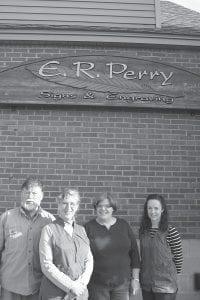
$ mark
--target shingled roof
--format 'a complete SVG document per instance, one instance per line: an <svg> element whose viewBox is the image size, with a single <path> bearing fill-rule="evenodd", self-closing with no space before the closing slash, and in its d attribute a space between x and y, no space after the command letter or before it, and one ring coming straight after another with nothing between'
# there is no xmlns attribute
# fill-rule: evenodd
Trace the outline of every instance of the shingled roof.
<svg viewBox="0 0 200 300"><path fill-rule="evenodd" d="M162 1L160 2L161 6L161 31L165 31L163 32L169 31L171 34L176 33L187 35L200 35L200 13L169 1Z"/></svg>

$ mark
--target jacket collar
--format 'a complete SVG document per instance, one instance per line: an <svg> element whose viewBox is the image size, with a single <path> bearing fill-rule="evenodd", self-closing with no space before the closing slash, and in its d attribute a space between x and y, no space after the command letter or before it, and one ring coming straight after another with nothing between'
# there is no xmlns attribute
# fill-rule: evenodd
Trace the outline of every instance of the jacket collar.
<svg viewBox="0 0 200 300"><path fill-rule="evenodd" d="M55 221L53 222L56 223L63 227L66 225L64 224L69 224L74 227L75 223L75 220L74 220L71 222L65 222L61 217L57 216Z"/></svg>

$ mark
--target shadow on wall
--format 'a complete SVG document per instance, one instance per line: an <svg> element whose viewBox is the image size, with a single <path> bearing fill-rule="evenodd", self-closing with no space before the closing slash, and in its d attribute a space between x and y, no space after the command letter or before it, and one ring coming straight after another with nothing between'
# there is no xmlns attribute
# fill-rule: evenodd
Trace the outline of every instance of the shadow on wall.
<svg viewBox="0 0 200 300"><path fill-rule="evenodd" d="M179 288L179 292L178 292L176 300L200 300L200 245L200 240L197 240L191 239L189 240L184 240L182 241L183 249L183 254L184 258L183 269L182 274L178 276ZM130 298L130 300L142 300L142 298L141 291L139 294ZM195 274L199 274L196 277ZM196 281L199 280L198 282Z"/></svg>

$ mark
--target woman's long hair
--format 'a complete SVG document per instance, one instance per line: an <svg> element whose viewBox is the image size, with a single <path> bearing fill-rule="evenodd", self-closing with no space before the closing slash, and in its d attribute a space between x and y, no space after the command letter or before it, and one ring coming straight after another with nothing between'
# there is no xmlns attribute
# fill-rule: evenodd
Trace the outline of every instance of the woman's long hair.
<svg viewBox="0 0 200 300"><path fill-rule="evenodd" d="M151 221L148 215L147 206L149 200L157 200L160 202L163 212L162 212L160 221L159 226L159 230L163 232L165 232L168 228L168 212L166 204L164 197L158 194L151 194L147 196L144 206L143 215L141 221L139 232L139 234L143 234L144 232L149 230L152 226Z"/></svg>

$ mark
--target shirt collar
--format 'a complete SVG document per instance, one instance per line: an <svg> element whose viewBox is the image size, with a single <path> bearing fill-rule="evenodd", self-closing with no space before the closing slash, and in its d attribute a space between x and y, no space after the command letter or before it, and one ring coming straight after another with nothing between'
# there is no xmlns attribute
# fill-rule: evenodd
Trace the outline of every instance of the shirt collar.
<svg viewBox="0 0 200 300"><path fill-rule="evenodd" d="M66 223L67 224L68 224L74 227L75 221L75 220L70 221L68 222L64 221L61 217L58 216L56 219L56 223L57 223L62 226L64 227Z"/></svg>
<svg viewBox="0 0 200 300"><path fill-rule="evenodd" d="M21 214L25 216L28 220L29 219L35 220L40 214L41 216L42 208L39 206L38 208L34 215L30 218L29 214L28 216L25 210L22 206L20 206L20 210Z"/></svg>

